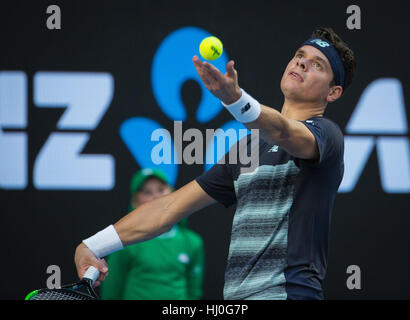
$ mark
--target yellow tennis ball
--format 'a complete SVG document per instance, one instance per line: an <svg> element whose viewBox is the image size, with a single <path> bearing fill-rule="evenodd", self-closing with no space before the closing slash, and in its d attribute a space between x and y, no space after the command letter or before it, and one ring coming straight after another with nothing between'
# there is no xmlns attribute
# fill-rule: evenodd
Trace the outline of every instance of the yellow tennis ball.
<svg viewBox="0 0 410 320"><path fill-rule="evenodd" d="M209 36L211 37L204 38L201 42L199 48L200 53L203 58L207 60L214 60L220 57L223 51L223 46L221 41L217 38L213 36Z"/></svg>

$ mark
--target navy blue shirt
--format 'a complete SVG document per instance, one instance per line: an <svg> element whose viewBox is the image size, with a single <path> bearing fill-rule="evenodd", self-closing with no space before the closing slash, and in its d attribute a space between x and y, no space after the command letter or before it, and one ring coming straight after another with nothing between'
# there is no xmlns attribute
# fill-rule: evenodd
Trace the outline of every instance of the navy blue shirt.
<svg viewBox="0 0 410 320"><path fill-rule="evenodd" d="M224 299L323 299L322 284L326 272L328 243L331 214L335 197L343 176L344 168L343 156L344 148L343 134L335 123L323 117L313 117L301 122L314 134L321 158L316 162L295 158L279 146L269 144L259 138L258 144L259 164L252 172L245 172L241 169L247 166L239 161L235 164L229 163L229 153L222 161L200 176L196 180L206 193L227 207L235 203L237 204L232 227L231 238L225 276ZM250 155L252 146L250 136L247 136L247 151Z"/></svg>

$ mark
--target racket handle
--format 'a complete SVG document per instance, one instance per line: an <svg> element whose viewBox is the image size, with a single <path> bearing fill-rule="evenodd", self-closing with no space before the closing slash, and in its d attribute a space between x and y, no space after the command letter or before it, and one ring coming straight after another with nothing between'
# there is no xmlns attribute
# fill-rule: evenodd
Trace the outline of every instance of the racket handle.
<svg viewBox="0 0 410 320"><path fill-rule="evenodd" d="M90 266L85 273L83 277L83 279L87 279L92 281L92 285L98 278L100 273L98 269L92 266Z"/></svg>

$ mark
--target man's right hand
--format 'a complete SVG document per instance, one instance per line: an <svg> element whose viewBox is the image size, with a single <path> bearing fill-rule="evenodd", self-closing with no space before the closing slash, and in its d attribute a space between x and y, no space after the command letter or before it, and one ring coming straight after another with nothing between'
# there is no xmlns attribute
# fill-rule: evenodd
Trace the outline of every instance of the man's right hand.
<svg viewBox="0 0 410 320"><path fill-rule="evenodd" d="M93 286L98 287L108 274L108 265L104 259L97 258L87 246L83 242L77 246L75 253L74 261L77 269L77 273L80 279L82 278L89 267L93 266L99 270L100 274L97 280Z"/></svg>

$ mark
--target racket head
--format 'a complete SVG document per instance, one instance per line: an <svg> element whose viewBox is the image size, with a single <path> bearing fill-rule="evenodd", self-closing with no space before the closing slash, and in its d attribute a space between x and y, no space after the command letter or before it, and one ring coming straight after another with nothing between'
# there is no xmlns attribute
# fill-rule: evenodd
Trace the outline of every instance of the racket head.
<svg viewBox="0 0 410 320"><path fill-rule="evenodd" d="M32 292L24 299L27 300L73 300L71 301L80 300L97 300L93 297L84 293L78 292L74 290L66 289L40 289Z"/></svg>
<svg viewBox="0 0 410 320"><path fill-rule="evenodd" d="M97 300L98 297L93 288L90 282L86 280L83 280L75 284L65 286L61 288L53 289L47 289L47 288L35 290L29 293L25 298L25 300L80 300ZM87 289L84 291L79 291L82 289Z"/></svg>
<svg viewBox="0 0 410 320"><path fill-rule="evenodd" d="M94 290L93 286L94 282L98 279L99 273L98 269L92 266L90 266L85 273L83 277L79 282L54 289L41 289L35 290L29 293L25 298L25 300L94 300L98 299L98 296Z"/></svg>

